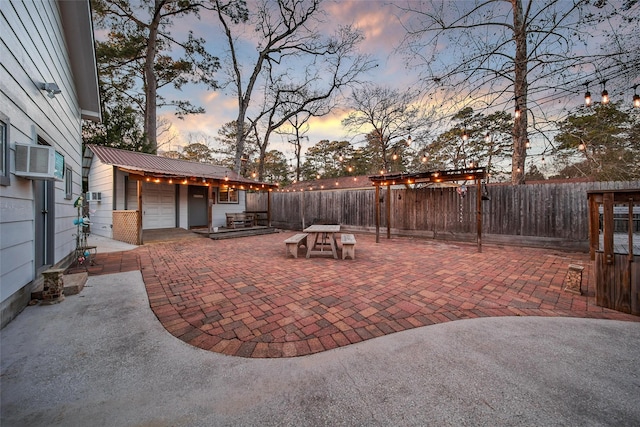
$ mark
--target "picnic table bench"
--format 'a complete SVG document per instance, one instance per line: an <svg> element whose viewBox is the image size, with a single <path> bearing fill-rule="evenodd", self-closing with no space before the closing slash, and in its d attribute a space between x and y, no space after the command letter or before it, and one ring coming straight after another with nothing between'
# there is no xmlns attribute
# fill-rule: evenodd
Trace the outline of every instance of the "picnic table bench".
<svg viewBox="0 0 640 427"><path fill-rule="evenodd" d="M226 213L226 223L228 228L247 227L253 227L255 219L255 214L245 213Z"/></svg>
<svg viewBox="0 0 640 427"><path fill-rule="evenodd" d="M356 240L353 234L341 234L342 254L343 261L348 256L350 256L352 260L355 259L355 248Z"/></svg>
<svg viewBox="0 0 640 427"><path fill-rule="evenodd" d="M295 258L297 258L298 252L298 246L307 246L307 239L308 233L300 233L286 239L285 241L287 256L290 254Z"/></svg>

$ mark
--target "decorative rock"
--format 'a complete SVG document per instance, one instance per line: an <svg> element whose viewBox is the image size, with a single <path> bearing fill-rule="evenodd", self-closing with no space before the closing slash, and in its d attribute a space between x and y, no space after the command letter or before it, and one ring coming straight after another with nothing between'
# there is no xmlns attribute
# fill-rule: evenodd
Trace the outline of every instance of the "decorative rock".
<svg viewBox="0 0 640 427"><path fill-rule="evenodd" d="M42 304L53 304L58 303L64 300L64 282L63 277L64 269L50 269L43 272L44 282L42 294Z"/></svg>
<svg viewBox="0 0 640 427"><path fill-rule="evenodd" d="M584 268L583 266L574 264L570 264L568 270L566 277L565 277L563 290L567 292L573 293L578 295L582 295L581 287L582 279L582 275Z"/></svg>

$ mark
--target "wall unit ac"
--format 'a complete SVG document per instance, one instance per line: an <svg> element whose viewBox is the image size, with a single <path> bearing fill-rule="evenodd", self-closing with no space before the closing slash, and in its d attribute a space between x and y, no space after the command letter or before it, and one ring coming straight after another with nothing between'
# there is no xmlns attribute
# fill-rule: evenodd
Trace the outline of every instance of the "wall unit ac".
<svg viewBox="0 0 640 427"><path fill-rule="evenodd" d="M30 179L41 180L54 180L59 179L56 175L56 153L54 148L50 146L40 145L24 144L15 142L15 175Z"/></svg>
<svg viewBox="0 0 640 427"><path fill-rule="evenodd" d="M91 202L101 202L101 192L86 192L86 201Z"/></svg>

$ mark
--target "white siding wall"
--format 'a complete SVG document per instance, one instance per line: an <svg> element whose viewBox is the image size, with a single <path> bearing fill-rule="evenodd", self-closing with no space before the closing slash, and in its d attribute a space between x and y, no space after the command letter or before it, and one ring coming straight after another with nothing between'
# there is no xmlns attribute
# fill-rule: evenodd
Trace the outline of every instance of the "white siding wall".
<svg viewBox="0 0 640 427"><path fill-rule="evenodd" d="M81 192L81 125L80 112L62 31L60 15L55 1L11 1L1 0L0 8L0 111L10 122L10 139L11 151L9 156L10 170L14 170L14 142L33 143L40 137L64 156L66 164L73 168L73 197L65 200L64 182L55 182L55 216L54 263L58 262L71 253L74 247L74 231L73 219L77 213L72 204ZM34 240L35 208L33 188L33 181L10 175L10 185L0 187L0 261L0 302L4 301L35 279L35 255ZM56 82L63 92L52 99L37 88L40 82Z"/></svg>
<svg viewBox="0 0 640 427"><path fill-rule="evenodd" d="M91 221L91 233L97 235L105 237L112 238L112 217L113 195L113 166L104 164L94 155L92 162L88 178L89 186L88 191L101 192L101 202L89 202ZM121 197L124 193L124 190L122 190Z"/></svg>
<svg viewBox="0 0 640 427"><path fill-rule="evenodd" d="M219 203L218 200L217 188L213 188L213 196L215 199L215 203L212 208L213 212L212 227L221 227L226 226L226 213L241 213L245 211L246 205L246 191L238 191L238 197L239 203Z"/></svg>
<svg viewBox="0 0 640 427"><path fill-rule="evenodd" d="M179 228L188 229L188 185L179 185L178 208Z"/></svg>

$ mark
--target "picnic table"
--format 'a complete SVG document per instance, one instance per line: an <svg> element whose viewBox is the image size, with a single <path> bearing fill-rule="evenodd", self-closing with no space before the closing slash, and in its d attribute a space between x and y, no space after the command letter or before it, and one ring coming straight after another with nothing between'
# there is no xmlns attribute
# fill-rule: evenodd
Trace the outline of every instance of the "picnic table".
<svg viewBox="0 0 640 427"><path fill-rule="evenodd" d="M333 256L334 259L338 259L337 248L336 233L340 233L340 225L332 225L317 224L307 227L304 231L305 233L309 233L306 258L310 258L311 255L328 256Z"/></svg>

